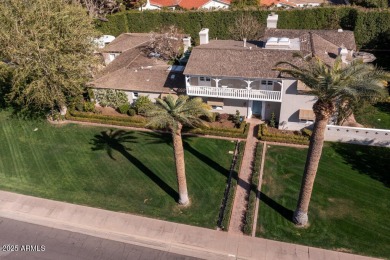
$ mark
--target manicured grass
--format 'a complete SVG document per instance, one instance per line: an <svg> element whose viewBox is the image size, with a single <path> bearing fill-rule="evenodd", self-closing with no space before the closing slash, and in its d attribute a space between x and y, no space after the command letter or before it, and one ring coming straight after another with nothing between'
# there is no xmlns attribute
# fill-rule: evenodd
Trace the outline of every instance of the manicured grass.
<svg viewBox="0 0 390 260"><path fill-rule="evenodd" d="M186 208L177 205L177 188L171 139L170 135L140 132L128 132L121 144L114 140L108 140L102 133L106 128L71 125L53 126L46 122L28 121L8 118L8 113L0 112L0 189L41 197L64 201L117 211L133 213L156 218L211 228L215 227L232 157L227 151L234 149L234 143L228 141L199 138L184 138L187 180L191 206ZM107 143L112 147L112 159L104 148Z"/></svg>
<svg viewBox="0 0 390 260"><path fill-rule="evenodd" d="M390 101L386 101L388 102L380 102L374 105L365 105L355 116L358 123L362 124L367 127L369 127L381 129L390 129Z"/></svg>
<svg viewBox="0 0 390 260"><path fill-rule="evenodd" d="M390 149L347 144L327 143L325 146L314 186L309 212L309 228L296 228L290 220L296 206L306 155L307 149L272 146L267 149L266 161L259 212L257 235L266 238L308 245L366 255L390 258L390 224L389 220L390 212L390 178L389 173Z"/></svg>

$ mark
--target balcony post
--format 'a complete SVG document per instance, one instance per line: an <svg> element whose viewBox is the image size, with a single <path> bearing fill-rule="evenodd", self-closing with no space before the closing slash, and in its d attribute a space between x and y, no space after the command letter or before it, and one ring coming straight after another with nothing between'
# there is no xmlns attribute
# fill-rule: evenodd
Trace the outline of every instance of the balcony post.
<svg viewBox="0 0 390 260"><path fill-rule="evenodd" d="M244 80L247 84L247 89L246 87L247 91L247 96L249 102L250 94L251 86L250 86L253 81L249 80Z"/></svg>
<svg viewBox="0 0 390 260"><path fill-rule="evenodd" d="M185 76L185 80L186 86L187 87L191 86L189 82L190 78L190 76Z"/></svg>

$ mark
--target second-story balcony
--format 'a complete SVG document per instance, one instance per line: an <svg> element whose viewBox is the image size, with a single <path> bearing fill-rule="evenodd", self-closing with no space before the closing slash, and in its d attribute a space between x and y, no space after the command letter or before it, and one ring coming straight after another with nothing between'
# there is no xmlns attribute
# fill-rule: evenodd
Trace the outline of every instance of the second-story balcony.
<svg viewBox="0 0 390 260"><path fill-rule="evenodd" d="M233 88L223 87L201 86L186 86L187 95L194 96L216 97L223 98L241 99L246 100L268 101L281 102L282 100L282 96L281 91L262 90L258 90L245 88Z"/></svg>

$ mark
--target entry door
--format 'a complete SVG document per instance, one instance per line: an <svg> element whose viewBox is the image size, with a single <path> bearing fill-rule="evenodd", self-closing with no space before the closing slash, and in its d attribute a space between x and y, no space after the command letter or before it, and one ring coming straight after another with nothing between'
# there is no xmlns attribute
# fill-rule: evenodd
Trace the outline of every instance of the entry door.
<svg viewBox="0 0 390 260"><path fill-rule="evenodd" d="M252 114L259 116L261 116L262 108L262 101L253 101L252 106Z"/></svg>

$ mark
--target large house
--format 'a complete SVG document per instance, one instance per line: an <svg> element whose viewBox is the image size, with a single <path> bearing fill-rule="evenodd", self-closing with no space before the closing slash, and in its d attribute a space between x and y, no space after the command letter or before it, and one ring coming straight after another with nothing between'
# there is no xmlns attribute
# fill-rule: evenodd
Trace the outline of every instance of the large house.
<svg viewBox="0 0 390 260"><path fill-rule="evenodd" d="M281 129L297 130L312 124L315 118L311 107L317 98L307 94L307 88L304 84L273 69L278 61L288 61L300 66L301 60L292 54L299 53L303 56L317 56L327 64L332 65L337 56L341 55L343 62L347 63L357 56L354 35L352 31L336 30L285 30L276 28L278 18L277 14L270 14L267 20L267 28L261 40L254 41L214 40L209 39L209 29L202 29L199 35L201 44L193 48L186 65L171 66L155 57L151 57L142 52L142 47L148 40L148 34L135 34L129 33L123 34L106 46L102 51L108 65L92 83L95 88L120 89L126 92L131 103L140 95L148 95L151 99L164 96L170 93L185 93L190 96L196 96L200 97L211 106L214 112L234 114L237 110L248 118L256 116L268 121L273 113ZM184 41L186 48L190 47L190 39L186 37Z"/></svg>
<svg viewBox="0 0 390 260"><path fill-rule="evenodd" d="M273 113L281 128L292 130L300 129L312 123L315 118L311 107L315 101L315 97L307 94L307 88L304 84L273 69L278 61L287 61L300 65L301 60L292 54L299 53L303 56L316 56L331 66L338 55L342 55L343 62L347 63L353 58L356 47L353 31L333 30L284 30L276 28L278 16L272 13L267 20L267 27L263 39L253 42L225 40L209 40L208 29L203 29L200 33L200 45L193 48L192 52L184 72L186 80L186 93L191 96L200 96L216 111L223 113L233 113L237 110L248 117L257 116L268 121Z"/></svg>
<svg viewBox="0 0 390 260"><path fill-rule="evenodd" d="M166 8L174 10L178 8L190 10L195 9L218 9L229 8L231 0L147 0L143 6L138 9L142 10L159 10L163 8Z"/></svg>

